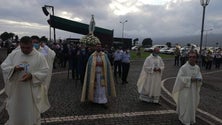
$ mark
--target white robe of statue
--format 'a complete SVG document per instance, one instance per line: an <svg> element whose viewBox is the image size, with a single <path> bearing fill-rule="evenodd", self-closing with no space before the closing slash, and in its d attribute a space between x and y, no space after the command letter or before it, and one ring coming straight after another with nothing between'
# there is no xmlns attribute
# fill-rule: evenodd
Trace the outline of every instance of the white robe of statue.
<svg viewBox="0 0 222 125"><path fill-rule="evenodd" d="M161 58L162 57L156 56L156 57L151 54L151 55L147 57L143 65L143 67L138 80L137 83L138 91L140 95L140 97L139 98L144 101L158 103L159 101L160 94L161 90L161 81L162 73L164 68L164 64ZM154 68L160 68L161 70L161 72L154 72Z"/></svg>
<svg viewBox="0 0 222 125"><path fill-rule="evenodd" d="M1 65L1 67L3 72L3 76L5 84L5 91L7 96L6 101L6 111L7 109L9 116L9 120L4 124L7 125L40 125L41 123L40 113L44 112L45 111L49 108L49 105L45 104L43 100L46 98L44 93L44 88L42 85L43 82L46 78L48 74L49 67L44 56L36 50L34 48L33 51L28 55L26 55L21 52L21 49L18 49L11 52ZM28 65L26 71L32 74L32 80L24 81L26 82L20 82L21 78L25 71L18 71L14 72L14 67L20 64L24 64Z"/></svg>
<svg viewBox="0 0 222 125"><path fill-rule="evenodd" d="M195 114L199 103L200 98L199 94L202 83L201 81L191 81L191 77L195 77L201 79L202 79L202 77L199 66L195 65L196 66L192 66L187 62L186 64L181 67L177 75L172 94L172 96L177 105L177 109L176 109L179 116L179 119L182 123L187 125L192 124L196 122L195 118Z"/></svg>

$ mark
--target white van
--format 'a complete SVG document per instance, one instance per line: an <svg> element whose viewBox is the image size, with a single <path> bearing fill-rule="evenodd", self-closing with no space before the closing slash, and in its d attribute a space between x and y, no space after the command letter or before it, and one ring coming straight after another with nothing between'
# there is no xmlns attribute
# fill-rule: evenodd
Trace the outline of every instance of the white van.
<svg viewBox="0 0 222 125"><path fill-rule="evenodd" d="M157 47L161 49L164 48L168 48L168 46L166 45L153 45L152 47L148 48L144 48L144 52L152 52L154 49L155 48Z"/></svg>

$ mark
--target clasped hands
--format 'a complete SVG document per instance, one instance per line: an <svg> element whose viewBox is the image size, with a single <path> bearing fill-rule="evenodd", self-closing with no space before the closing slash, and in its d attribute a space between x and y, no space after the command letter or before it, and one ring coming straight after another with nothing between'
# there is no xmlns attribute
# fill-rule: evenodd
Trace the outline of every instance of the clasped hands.
<svg viewBox="0 0 222 125"><path fill-rule="evenodd" d="M24 67L22 67L18 65L17 64L14 68L14 71L20 71L24 70Z"/></svg>
<svg viewBox="0 0 222 125"><path fill-rule="evenodd" d="M197 77L191 77L191 81L194 82L198 82L202 81L202 79Z"/></svg>
<svg viewBox="0 0 222 125"><path fill-rule="evenodd" d="M157 72L161 72L161 69L159 68L154 68L154 70L152 71Z"/></svg>
<svg viewBox="0 0 222 125"><path fill-rule="evenodd" d="M32 78L32 74L28 72L25 72L24 75L23 75L21 80L20 81L24 82L25 81L33 79ZM17 64L14 68L14 71L17 71L15 72L19 71L23 71L24 69L25 68L18 65Z"/></svg>

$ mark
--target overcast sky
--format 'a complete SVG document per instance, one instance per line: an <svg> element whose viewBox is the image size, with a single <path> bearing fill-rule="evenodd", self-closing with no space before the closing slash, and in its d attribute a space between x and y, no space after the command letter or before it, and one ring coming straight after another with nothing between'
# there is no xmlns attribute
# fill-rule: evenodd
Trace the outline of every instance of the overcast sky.
<svg viewBox="0 0 222 125"><path fill-rule="evenodd" d="M114 37L122 37L122 28L123 24L119 22L127 20L124 24L124 37L133 38L131 39L140 38L140 39L150 37L150 38L167 37L183 36L196 35L200 34L203 8L200 4L200 0L1 0L0 9L0 34L3 32L12 32L19 35L19 37L26 35L36 35L49 37L49 26L47 22L48 17L44 15L41 6L48 5L54 6L55 14L57 16L89 24L92 14L94 15L97 27L102 27L107 29L114 30ZM216 33L222 33L222 0L211 0L209 4L206 8L205 25L205 30L213 29L207 32ZM77 37L81 37L81 35L61 30L56 30L57 34L57 38Z"/></svg>

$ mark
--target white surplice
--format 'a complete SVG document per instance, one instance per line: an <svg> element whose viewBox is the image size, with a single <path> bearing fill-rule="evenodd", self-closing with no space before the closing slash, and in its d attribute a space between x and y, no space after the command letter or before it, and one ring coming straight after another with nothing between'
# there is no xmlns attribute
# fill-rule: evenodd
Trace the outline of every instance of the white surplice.
<svg viewBox="0 0 222 125"><path fill-rule="evenodd" d="M49 66L49 73L46 79L46 83L47 87L49 87L51 79L53 67L53 63L55 58L55 54L56 55L54 51L47 46L45 44L44 47L39 47L42 48L38 51L44 55Z"/></svg>
<svg viewBox="0 0 222 125"><path fill-rule="evenodd" d="M151 55L147 57L143 65L143 67L138 80L137 83L138 91L140 95L139 99L147 102L151 102L158 103L159 101L160 94L161 90L161 81L162 73L164 69L164 64L160 56L156 56L156 57L151 54ZM154 68L160 68L161 70L161 72L154 72Z"/></svg>
<svg viewBox="0 0 222 125"><path fill-rule="evenodd" d="M48 74L49 67L44 56L36 50L34 48L33 50L30 54L26 55L21 52L21 49L17 49L10 53L1 65L2 70L3 72L3 76L5 84L5 91L7 96L6 101L6 109L9 115L9 120L4 124L7 125L40 125L41 123L40 113L44 112L45 111L50 107L41 100L45 100L44 88L42 85L43 82L46 78ZM26 72L28 72L32 74L32 80L30 80L23 82L20 81L25 71L14 71L14 67L20 64L24 64L29 66L26 68Z"/></svg>
<svg viewBox="0 0 222 125"><path fill-rule="evenodd" d="M48 75L44 82L43 83L43 87L45 91L44 92L46 98L45 99L44 101L43 99L44 103L47 103L45 104L50 105L48 97L48 90L50 85L52 73L53 67L53 63L55 58L55 54L56 55L54 51L50 49L47 45L44 45L44 47L41 47L37 50L42 54L43 54L48 64L49 68Z"/></svg>
<svg viewBox="0 0 222 125"><path fill-rule="evenodd" d="M196 122L195 118L195 114L199 103L200 98L199 94L202 83L201 81L191 81L191 77L195 77L201 79L202 79L202 77L199 66L198 65L192 66L187 62L181 67L177 75L172 94L172 96L177 105L177 112L179 116L179 119L182 123L187 125L192 124Z"/></svg>

